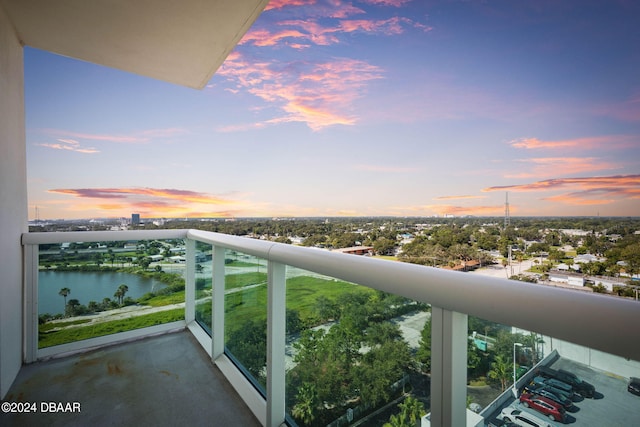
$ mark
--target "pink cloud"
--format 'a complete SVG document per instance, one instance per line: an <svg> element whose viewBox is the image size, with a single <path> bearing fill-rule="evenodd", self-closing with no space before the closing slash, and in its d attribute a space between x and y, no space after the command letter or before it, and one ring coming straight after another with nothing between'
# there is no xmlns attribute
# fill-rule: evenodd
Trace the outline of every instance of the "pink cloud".
<svg viewBox="0 0 640 427"><path fill-rule="evenodd" d="M134 132L128 135L104 134L83 133L59 129L46 128L40 131L44 133L56 137L64 137L57 141L72 141L77 144L78 140L88 140L121 143L129 143L134 144L147 143L156 138L170 138L187 132L186 130L178 128L155 129L151 129Z"/></svg>
<svg viewBox="0 0 640 427"><path fill-rule="evenodd" d="M84 154L93 154L101 152L95 148L91 147L82 147L78 141L71 139L58 139L59 143L41 143L36 145L52 149L68 151L76 152Z"/></svg>
<svg viewBox="0 0 640 427"><path fill-rule="evenodd" d="M405 26L411 26L426 32L431 30L432 28L403 17L393 17L385 20L372 20L368 19L352 20L340 20L333 26L321 23L313 19L297 20L287 20L278 22L279 26L291 28L273 32L266 29L255 29L245 35L239 44L244 44L262 47L279 45L284 40L286 45L309 43L317 45L324 46L340 43L339 35L348 33L359 32L371 34L397 35L403 33ZM292 43L289 39L297 40Z"/></svg>
<svg viewBox="0 0 640 427"><path fill-rule="evenodd" d="M285 64L274 62L255 62L247 61L237 52L228 57L217 73L234 85L234 89L244 89L255 96L275 106L282 112L281 116L262 121L263 125L287 122L302 122L315 131L338 124L347 125L355 123L357 119L350 110L351 103L362 95L368 82L383 77L380 69L363 61L344 58L322 63L300 62Z"/></svg>
<svg viewBox="0 0 640 427"><path fill-rule="evenodd" d="M399 7L403 6L411 1L412 0L359 0L362 2L367 4L376 5L386 6Z"/></svg>
<svg viewBox="0 0 640 427"><path fill-rule="evenodd" d="M261 47L268 46L272 46L276 45L283 40L289 38L293 38L297 39L302 38L309 38L306 34L296 30L283 30L278 32L272 33L267 30L262 29L252 31L246 34L240 42L239 44L250 44ZM323 44L329 44L328 42Z"/></svg>
<svg viewBox="0 0 640 427"><path fill-rule="evenodd" d="M315 4L317 0L270 0L264 10L265 11L276 9L280 9L286 7L293 7L306 6Z"/></svg>
<svg viewBox="0 0 640 427"><path fill-rule="evenodd" d="M340 0L326 0L322 1L314 0L271 0L264 11L275 10L282 10L286 12L291 12L301 8L306 16L316 18L322 17L329 18L343 18L357 14L365 13L362 9L356 7L350 2L344 2Z"/></svg>
<svg viewBox="0 0 640 427"><path fill-rule="evenodd" d="M618 175L615 176L549 179L526 184L491 187L481 190L485 192L500 191L529 192L544 191L575 190L557 195L549 196L542 199L572 205L587 205L608 204L627 199L640 199L640 175Z"/></svg>
<svg viewBox="0 0 640 427"><path fill-rule="evenodd" d="M130 212L137 212L149 216L172 216L176 217L185 216L224 216L226 212L231 212L230 207L242 208L246 209L249 205L242 200L212 195L195 191L175 189L135 188L83 188L79 189L53 189L48 191L51 193L75 197L76 201L67 204L65 210L87 212L96 210L107 211L111 214L117 210L121 216Z"/></svg>
<svg viewBox="0 0 640 427"><path fill-rule="evenodd" d="M482 190L483 192L500 191L548 191L573 186L589 190L606 188L610 189L631 188L640 188L640 175L618 175L616 176L594 177L549 179L528 184L512 185L488 187Z"/></svg>
<svg viewBox="0 0 640 427"><path fill-rule="evenodd" d="M187 190L167 189L141 188L87 188L83 189L53 189L48 191L52 193L64 194L82 198L113 199L113 198L126 199L135 196L147 196L157 198L160 200L166 199L192 203L223 204L229 203L227 200L197 192Z"/></svg>
<svg viewBox="0 0 640 427"><path fill-rule="evenodd" d="M629 135L610 135L606 136L589 137L561 140L555 140L546 141L535 138L522 138L510 141L509 143L513 148L532 149L559 149L572 148L581 149L604 148L622 148L632 146L634 143L638 145L639 140L637 136Z"/></svg>
<svg viewBox="0 0 640 427"><path fill-rule="evenodd" d="M520 164L530 164L533 168L529 171L521 171L517 173L504 175L507 178L531 178L551 176L558 173L558 171L562 171L562 175L575 175L580 173L607 170L619 169L623 166L614 163L601 161L592 157L550 157L546 158L534 158L517 160Z"/></svg>

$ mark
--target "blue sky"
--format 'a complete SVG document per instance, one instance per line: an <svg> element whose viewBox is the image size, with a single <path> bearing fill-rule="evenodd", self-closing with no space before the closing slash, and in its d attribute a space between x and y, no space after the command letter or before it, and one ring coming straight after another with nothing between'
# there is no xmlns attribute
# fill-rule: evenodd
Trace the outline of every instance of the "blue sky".
<svg viewBox="0 0 640 427"><path fill-rule="evenodd" d="M25 88L30 218L38 207L40 218L127 217L136 212L147 217L354 216L504 215L505 192L509 193L511 215L639 216L640 210L640 5L634 1L570 1L293 0L272 2L203 90L197 91L32 49L25 48Z"/></svg>

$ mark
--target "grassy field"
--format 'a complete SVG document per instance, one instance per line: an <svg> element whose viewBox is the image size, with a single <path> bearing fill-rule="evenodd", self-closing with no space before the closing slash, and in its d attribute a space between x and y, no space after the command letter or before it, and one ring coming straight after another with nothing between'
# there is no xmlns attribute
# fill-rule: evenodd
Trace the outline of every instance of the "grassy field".
<svg viewBox="0 0 640 427"><path fill-rule="evenodd" d="M151 298L143 302L145 305L149 305L153 307L157 307L162 306L179 303L185 302L185 291L183 290L172 293L163 295L159 295Z"/></svg>
<svg viewBox="0 0 640 427"><path fill-rule="evenodd" d="M52 331L53 328L69 326L76 324L88 323L90 319L70 322L48 322L40 325L39 346L41 348L145 327L184 319L184 309L177 309L168 311L150 314L75 328ZM248 320L266 320L267 298L266 273L251 273L228 275L226 279L226 290L236 289L240 291L227 294L225 300L227 333L236 329ZM298 311L302 320L315 317L315 309L318 298L322 296L334 300L341 295L349 292L362 293L373 293L373 290L342 281L308 276L298 276L287 280L287 309ZM184 302L185 290L169 294L154 296L143 303L155 307ZM211 303L198 306L199 317L211 319ZM251 285L259 285L242 290L238 289ZM199 295L205 294L202 290Z"/></svg>
<svg viewBox="0 0 640 427"><path fill-rule="evenodd" d="M141 328L167 323L184 319L184 309L176 309L167 311L155 313L118 320L90 325L82 327L65 329L60 331L53 331L47 332L42 329L42 324L40 329L38 347L43 348L82 340Z"/></svg>

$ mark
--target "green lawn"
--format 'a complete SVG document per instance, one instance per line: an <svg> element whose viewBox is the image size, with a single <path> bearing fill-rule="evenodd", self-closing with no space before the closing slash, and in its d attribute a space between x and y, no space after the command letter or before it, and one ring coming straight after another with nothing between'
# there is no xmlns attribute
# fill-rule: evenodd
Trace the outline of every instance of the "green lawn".
<svg viewBox="0 0 640 427"><path fill-rule="evenodd" d="M169 293L171 294L158 295L147 300L142 303L148 305L155 307L185 302L185 290Z"/></svg>
<svg viewBox="0 0 640 427"><path fill-rule="evenodd" d="M377 256L373 256L373 258L383 259L387 260L396 261L398 260L397 256L379 255L375 255Z"/></svg>
<svg viewBox="0 0 640 427"><path fill-rule="evenodd" d="M43 323L40 327L39 344L40 348L111 334L184 319L184 308L133 317L126 319L51 332L53 328L88 322L90 320L80 320L73 322ZM226 290L257 284L261 285L225 295L227 333L242 325L247 320L266 320L267 300L266 273L253 272L226 276ZM344 281L307 276L298 276L287 280L287 291L286 295L287 309L297 310L302 320L313 318L318 297L323 296L333 300L342 294L353 292L360 293L374 293L371 289L354 285ZM185 301L185 290L169 294L156 296L143 303L156 307ZM200 317L210 318L211 304L206 304L198 309Z"/></svg>
<svg viewBox="0 0 640 427"><path fill-rule="evenodd" d="M227 290L235 288L243 287L249 285L267 283L267 272L248 272L250 273L232 274L226 275L225 280L225 287Z"/></svg>
<svg viewBox="0 0 640 427"><path fill-rule="evenodd" d="M184 319L184 309L176 309L167 311L155 313L107 322L99 323L82 327L47 332L43 330L41 325L38 344L39 348L48 347L82 340L126 331L136 329L167 323Z"/></svg>

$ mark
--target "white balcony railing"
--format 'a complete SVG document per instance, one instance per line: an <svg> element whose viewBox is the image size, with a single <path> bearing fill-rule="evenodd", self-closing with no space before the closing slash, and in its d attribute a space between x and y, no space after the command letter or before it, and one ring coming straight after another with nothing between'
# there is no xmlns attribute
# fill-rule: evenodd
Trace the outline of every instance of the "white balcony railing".
<svg viewBox="0 0 640 427"><path fill-rule="evenodd" d="M640 360L640 342L637 329L640 318L640 305L633 301L565 289L462 273L403 263L342 254L196 230L158 230L154 231L36 233L24 234L22 240L25 250L25 360L29 362L58 353L67 352L178 327L188 327L199 340L260 421L266 426L280 426L285 420L285 281L285 267L292 266L430 304L432 309L431 424L441 426L465 426L466 380L467 317L471 315L495 322L510 325L629 359ZM38 245L79 241L94 242L157 239L187 239L185 321L38 350L38 310L37 306L38 274ZM224 279L224 252L227 248L268 260L267 349L267 381L266 400L256 391L225 355L224 342ZM195 241L213 245L212 290L212 337L205 333L195 319Z"/></svg>

